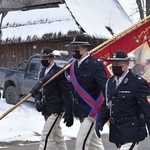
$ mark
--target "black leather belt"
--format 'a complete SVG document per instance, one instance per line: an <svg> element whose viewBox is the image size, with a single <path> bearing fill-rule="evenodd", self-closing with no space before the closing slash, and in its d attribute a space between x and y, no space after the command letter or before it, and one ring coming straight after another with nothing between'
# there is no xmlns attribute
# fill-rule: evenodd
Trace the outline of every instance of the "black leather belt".
<svg viewBox="0 0 150 150"><path fill-rule="evenodd" d="M130 122L135 121L139 119L144 117L143 114L141 114L134 116L130 116L126 117L116 118L110 117L109 122L110 120L110 123L114 124L118 124Z"/></svg>

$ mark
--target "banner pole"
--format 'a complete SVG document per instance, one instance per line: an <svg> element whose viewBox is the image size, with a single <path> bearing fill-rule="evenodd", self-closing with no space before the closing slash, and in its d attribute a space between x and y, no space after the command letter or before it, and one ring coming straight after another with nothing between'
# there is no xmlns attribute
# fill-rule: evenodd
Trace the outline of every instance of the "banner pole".
<svg viewBox="0 0 150 150"><path fill-rule="evenodd" d="M32 96L30 92L28 95L21 100L11 108L4 113L0 116L0 121L2 119L15 109L24 102L28 100L26 99L28 99ZM43 87L49 83L61 74L71 66L74 62L75 61L72 62L63 68L57 73L51 77L48 81L43 84L42 87Z"/></svg>
<svg viewBox="0 0 150 150"><path fill-rule="evenodd" d="M128 34L138 27L139 27L145 23L150 19L150 16L149 16L144 19L135 24L121 32L121 33L118 34L106 41L96 47L89 51L89 54L93 54L97 52L97 51L101 51L102 49L103 48L110 45L111 44L117 40L123 37L123 36ZM31 97L31 93L29 93L29 94L15 105L10 109L0 116L0 121L3 118L16 108L21 104L27 100L27 99ZM65 67L53 76L45 83L42 86L42 87L48 84L49 83L58 76L70 67L73 63L73 62L71 63Z"/></svg>
<svg viewBox="0 0 150 150"><path fill-rule="evenodd" d="M139 27L145 23L150 19L150 16L149 16L145 18L133 25L124 30L120 33L109 39L96 47L89 51L89 54L93 54L97 52L99 49L101 52L101 49L106 47L107 46L108 46L113 43L117 40L123 37L123 36L128 34L138 27Z"/></svg>

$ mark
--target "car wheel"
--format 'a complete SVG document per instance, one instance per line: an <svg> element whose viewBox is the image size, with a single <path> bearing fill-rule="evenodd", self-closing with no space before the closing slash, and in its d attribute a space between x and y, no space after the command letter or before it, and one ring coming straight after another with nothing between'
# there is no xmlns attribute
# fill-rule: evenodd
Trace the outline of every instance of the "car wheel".
<svg viewBox="0 0 150 150"><path fill-rule="evenodd" d="M5 92L5 98L7 103L10 104L15 104L20 101L20 96L17 92L15 87L14 86L11 86L7 87L7 88Z"/></svg>

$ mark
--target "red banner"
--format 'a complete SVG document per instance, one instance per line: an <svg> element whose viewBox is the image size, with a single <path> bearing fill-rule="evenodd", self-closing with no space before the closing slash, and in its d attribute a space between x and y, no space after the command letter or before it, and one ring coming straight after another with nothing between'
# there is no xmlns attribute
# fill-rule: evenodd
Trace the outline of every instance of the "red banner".
<svg viewBox="0 0 150 150"><path fill-rule="evenodd" d="M147 80L149 83L150 81L150 18L147 18L133 26L127 30L126 30L119 35L120 37L115 38L115 37L105 42L108 43L97 50L95 51L97 52L92 53L92 56L100 59L105 60L110 57L111 57L114 52L118 50L122 50L126 52L129 56L134 58L135 56L136 61L131 62L129 68L135 73L141 76ZM109 75L111 75L112 74L111 69L111 62L104 62Z"/></svg>

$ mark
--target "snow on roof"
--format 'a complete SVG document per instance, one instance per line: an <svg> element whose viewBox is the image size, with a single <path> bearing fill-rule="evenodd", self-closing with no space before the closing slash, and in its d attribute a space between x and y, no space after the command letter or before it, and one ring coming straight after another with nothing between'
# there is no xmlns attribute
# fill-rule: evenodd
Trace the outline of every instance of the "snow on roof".
<svg viewBox="0 0 150 150"><path fill-rule="evenodd" d="M26 40L28 36L29 37L32 37L37 36L35 37L40 38L45 34L57 34L61 32L62 35L66 35L69 31L75 31L79 32L80 30L76 24L68 10L65 6L64 4L56 8L38 9L27 11L18 11L8 12L2 23L2 40L11 39L15 39L21 37L21 40Z"/></svg>
<svg viewBox="0 0 150 150"><path fill-rule="evenodd" d="M132 22L127 15L123 9L118 2L119 1L113 0L66 0L66 3L72 13L77 21L87 33L97 38L108 38L112 37L112 36L108 30L107 31L106 27L110 27L114 34L120 33L123 30L132 25Z"/></svg>
<svg viewBox="0 0 150 150"><path fill-rule="evenodd" d="M106 27L110 28L114 34L114 35L120 32L130 26L132 22L124 11L120 5L117 0L81 0L66 0L66 4L60 4L59 7L54 8L38 9L26 11L15 11L9 12L4 18L2 24L2 41L9 39L19 39L21 36L21 40L23 41L27 40L28 37L33 38L33 37L40 38L46 34L57 34L57 36L60 32L62 36L67 34L69 31L73 31L80 32L80 26L81 26L86 33L96 38L100 38L105 39L112 37L112 35ZM79 24L78 26L75 21ZM66 5L68 8L67 10Z"/></svg>

